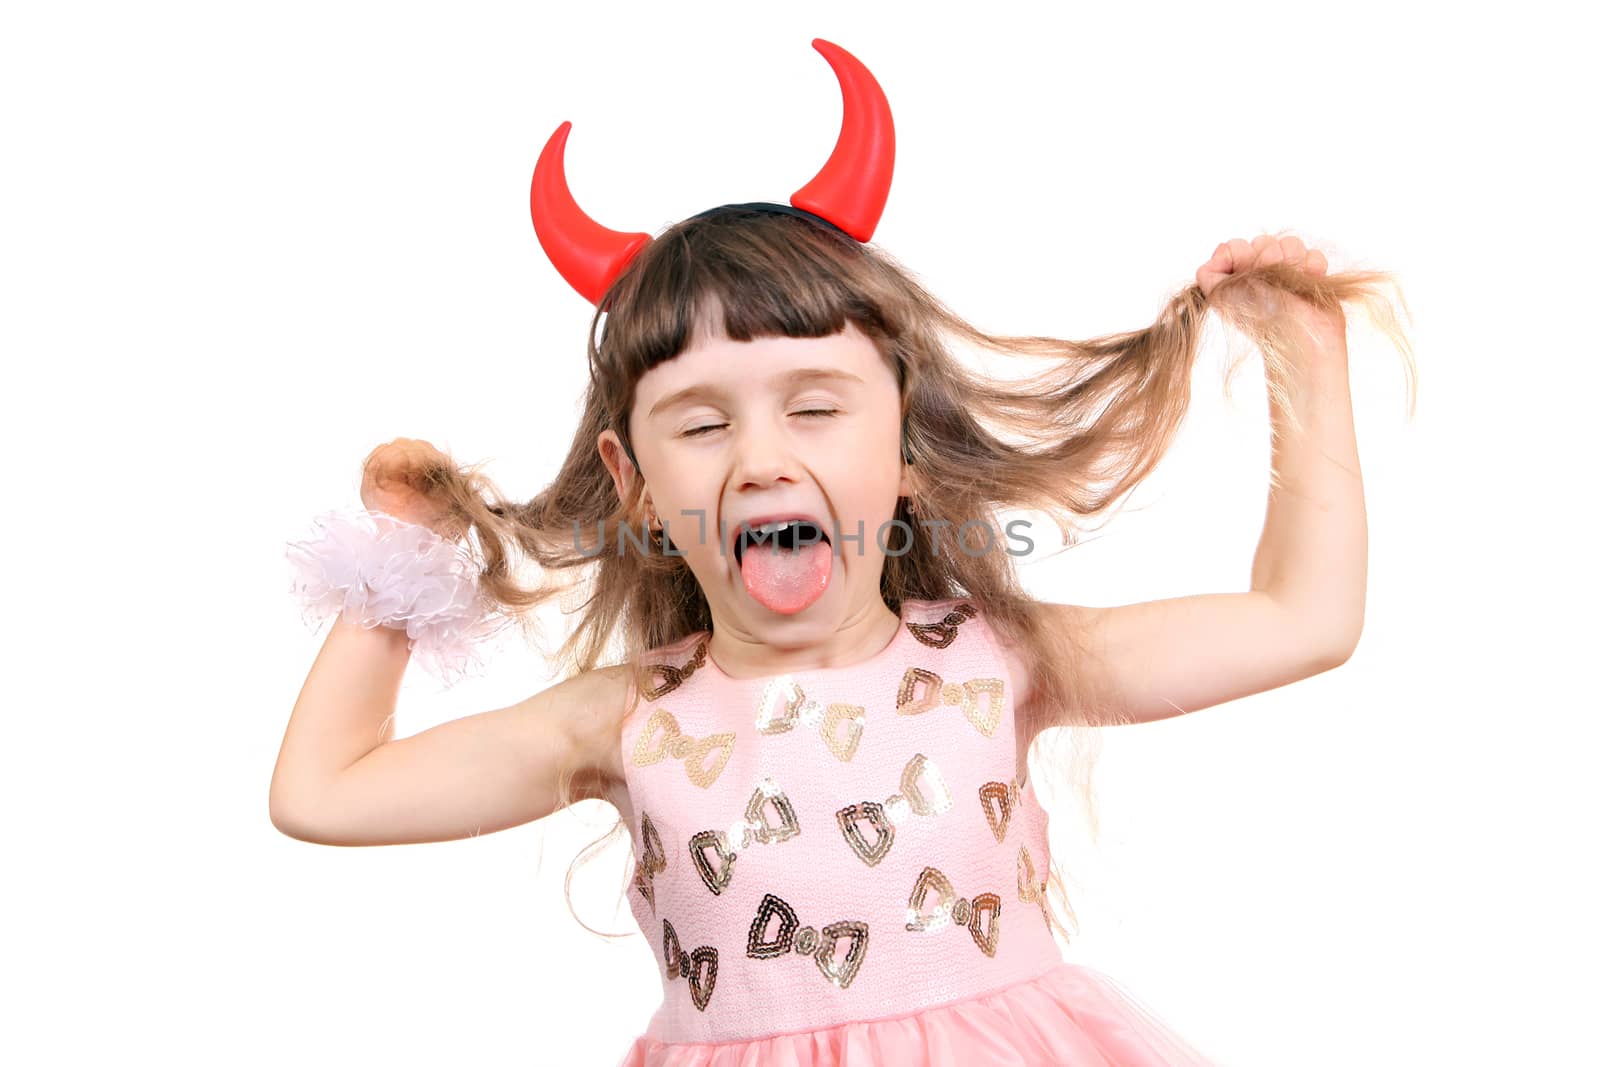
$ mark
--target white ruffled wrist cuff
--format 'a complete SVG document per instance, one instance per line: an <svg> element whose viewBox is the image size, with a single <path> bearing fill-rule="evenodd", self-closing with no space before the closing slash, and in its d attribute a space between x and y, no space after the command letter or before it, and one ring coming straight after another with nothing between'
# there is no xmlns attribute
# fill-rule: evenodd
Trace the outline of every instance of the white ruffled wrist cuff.
<svg viewBox="0 0 1600 1067"><path fill-rule="evenodd" d="M428 528L380 512L362 509L324 512L312 520L319 529L312 540L287 543L286 555L294 570L291 593L300 601L304 620L313 629L333 613L369 629L381 625L406 631L412 657L422 668L449 686L483 670L474 647L504 629L511 621L479 591L476 565L465 547L445 539Z"/></svg>

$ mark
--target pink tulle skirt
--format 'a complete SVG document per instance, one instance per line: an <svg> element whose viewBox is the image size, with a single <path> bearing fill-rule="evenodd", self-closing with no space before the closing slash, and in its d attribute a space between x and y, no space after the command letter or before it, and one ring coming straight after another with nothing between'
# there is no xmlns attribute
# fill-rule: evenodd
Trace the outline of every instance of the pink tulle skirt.
<svg viewBox="0 0 1600 1067"><path fill-rule="evenodd" d="M717 1044L665 1043L646 1035L638 1039L618 1067L867 1067L871 1065L937 1065L941 1067L1038 1067L1057 1064L1072 1067L1213 1067L1213 1062L1183 1041L1109 976L1080 965L1063 962L1037 978L992 993L902 1017L848 1023L827 1029Z"/></svg>

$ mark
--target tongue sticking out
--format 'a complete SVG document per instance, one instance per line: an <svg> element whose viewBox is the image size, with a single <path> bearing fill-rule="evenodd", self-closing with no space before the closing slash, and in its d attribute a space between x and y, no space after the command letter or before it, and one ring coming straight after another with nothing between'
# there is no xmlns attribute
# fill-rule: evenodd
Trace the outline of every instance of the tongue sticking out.
<svg viewBox="0 0 1600 1067"><path fill-rule="evenodd" d="M817 601L826 589L832 571L832 549L829 543L819 542L796 548L788 548L769 542L749 545L743 549L741 568L744 585L751 597L768 609L781 614L792 614L803 610Z"/></svg>

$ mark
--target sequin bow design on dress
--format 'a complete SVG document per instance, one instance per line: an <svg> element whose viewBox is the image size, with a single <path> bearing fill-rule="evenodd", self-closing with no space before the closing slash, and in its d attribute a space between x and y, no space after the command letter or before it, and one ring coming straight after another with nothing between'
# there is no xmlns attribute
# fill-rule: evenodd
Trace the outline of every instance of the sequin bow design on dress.
<svg viewBox="0 0 1600 1067"><path fill-rule="evenodd" d="M867 953L869 937L867 923L858 921L842 920L823 927L820 932L811 926L801 926L794 908L772 893L767 893L762 900L747 939L747 957L754 959L774 959L793 951L798 954L812 956L817 967L826 979L841 989L847 989L860 969ZM841 961L835 954L835 945L847 937L849 948ZM775 916L779 921L778 931L770 940L766 936L767 928Z"/></svg>
<svg viewBox="0 0 1600 1067"><path fill-rule="evenodd" d="M937 623L907 623L907 629L918 641L927 646L940 649L946 648L955 641L961 623L977 614L976 608L969 604L963 603L955 606Z"/></svg>
<svg viewBox="0 0 1600 1067"><path fill-rule="evenodd" d="M707 830L694 834L689 841L691 859L702 880L714 895L720 895L731 881L737 856L752 842L764 844L780 843L798 835L800 827L795 809L785 793L772 778L766 777L759 782L746 807L743 819L736 822L726 831ZM778 818L776 826L768 821L765 811L769 801ZM715 867L706 853L714 849L717 858Z"/></svg>
<svg viewBox="0 0 1600 1067"><path fill-rule="evenodd" d="M864 731L865 721L865 707L843 702L829 703L824 709L818 701L809 698L791 676L783 675L768 682L763 691L756 717L756 729L760 734L773 735L790 732L797 723L819 730L821 738L828 749L838 760L848 762L855 754Z"/></svg>
<svg viewBox="0 0 1600 1067"><path fill-rule="evenodd" d="M941 814L953 806L952 795L938 766L919 752L906 764L901 777L901 793L892 794L882 803L869 801L848 805L836 813L836 820L849 847L867 866L876 866L888 853L893 844L895 826L906 822L912 814L930 816ZM872 826L875 838L869 842L861 830L863 820Z"/></svg>
<svg viewBox="0 0 1600 1067"><path fill-rule="evenodd" d="M979 789L979 802L989 826L998 843L1003 843L1010 823L1012 812L1020 807L1020 793L1021 785L1018 779L1014 778L1008 783L996 781L984 783Z"/></svg>
<svg viewBox="0 0 1600 1067"><path fill-rule="evenodd" d="M1017 865L1018 900L1027 903L1036 903L1048 928L1052 925L1047 901L1048 879L1048 870L1042 878L1036 872L1032 858L1026 846L1022 846L1019 851Z"/></svg>
<svg viewBox="0 0 1600 1067"><path fill-rule="evenodd" d="M935 671L911 666L904 674L897 693L896 710L899 715L918 715L942 705L959 707L970 723L986 737L993 737L1002 719L1005 683L1000 678L981 678L959 683L945 683Z"/></svg>
<svg viewBox="0 0 1600 1067"><path fill-rule="evenodd" d="M695 671L705 663L709 638L703 638L698 642L690 659L680 666L667 663L658 663L647 665L646 672L656 678L642 689L641 694L646 701L652 702L680 687Z"/></svg>
<svg viewBox="0 0 1600 1067"><path fill-rule="evenodd" d="M632 753L632 761L635 766L642 767L653 765L666 757L683 760L687 776L693 784L703 789L710 787L721 773L731 756L736 738L733 732L716 733L699 740L683 733L676 717L662 708L652 714L645 727L639 734ZM714 759L709 766L706 761L708 756Z"/></svg>
<svg viewBox="0 0 1600 1067"><path fill-rule="evenodd" d="M654 875L666 869L667 864L659 833L648 813L642 813L640 836L643 843L643 853L637 861L634 881L637 889L650 906L652 916L655 912Z"/></svg>
<svg viewBox="0 0 1600 1067"><path fill-rule="evenodd" d="M953 923L967 927L975 943L989 958L995 956L999 943L1001 899L996 893L983 893L969 900L958 896L948 877L936 868L930 866L924 868L913 887L908 904L906 930L914 932L938 932ZM939 895L938 903L928 909L926 898L931 891Z"/></svg>
<svg viewBox="0 0 1600 1067"><path fill-rule="evenodd" d="M697 1010L704 1012L714 991L717 976L718 954L715 948L708 946L701 946L687 953L682 950L677 934L669 921L663 919L663 956L666 968L666 976L670 980L681 976L686 978L690 988L691 998Z"/></svg>

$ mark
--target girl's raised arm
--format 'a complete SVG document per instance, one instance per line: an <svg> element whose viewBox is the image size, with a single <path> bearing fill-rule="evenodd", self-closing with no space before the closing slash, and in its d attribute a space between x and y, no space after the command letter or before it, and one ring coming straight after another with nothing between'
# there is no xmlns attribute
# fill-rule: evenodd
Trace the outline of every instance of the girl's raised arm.
<svg viewBox="0 0 1600 1067"><path fill-rule="evenodd" d="M381 627L368 630L339 618L335 623L296 702L272 779L269 798L271 821L280 831L299 840L332 845L378 845L452 840L498 831L545 817L561 805L559 778L569 776L575 797L599 796L622 779L617 733L630 684L626 666L605 668L578 675L512 706L450 721L401 740L391 740L393 713L408 655L405 631Z"/></svg>
<svg viewBox="0 0 1600 1067"><path fill-rule="evenodd" d="M295 704L271 782L268 805L273 825L293 838L324 844L373 845L451 840L497 831L544 817L563 803L562 781L569 783L571 798L603 795L624 782L618 746L620 725L632 681L627 666L588 671L512 706L448 722L402 740L392 740L392 722L402 678L410 656L407 631L383 625L366 628L340 616L335 621ZM432 491L450 458L427 441L399 438L374 449L363 462L361 498L367 508L430 527L442 537L461 537L463 523Z"/></svg>
<svg viewBox="0 0 1600 1067"><path fill-rule="evenodd" d="M1367 530L1363 485L1355 435L1343 312L1319 312L1300 301L1294 315L1303 332L1291 349L1297 374L1270 403L1273 426L1273 484L1248 591L1197 595L1104 608L1052 605L1059 625L1089 636L1091 688L1114 716L1131 723L1159 720L1280 687L1341 665L1354 653L1363 625L1367 576ZM1284 261L1316 274L1327 271L1326 259L1294 238L1259 237L1252 243L1237 240L1222 246L1197 274L1207 293L1225 275Z"/></svg>

